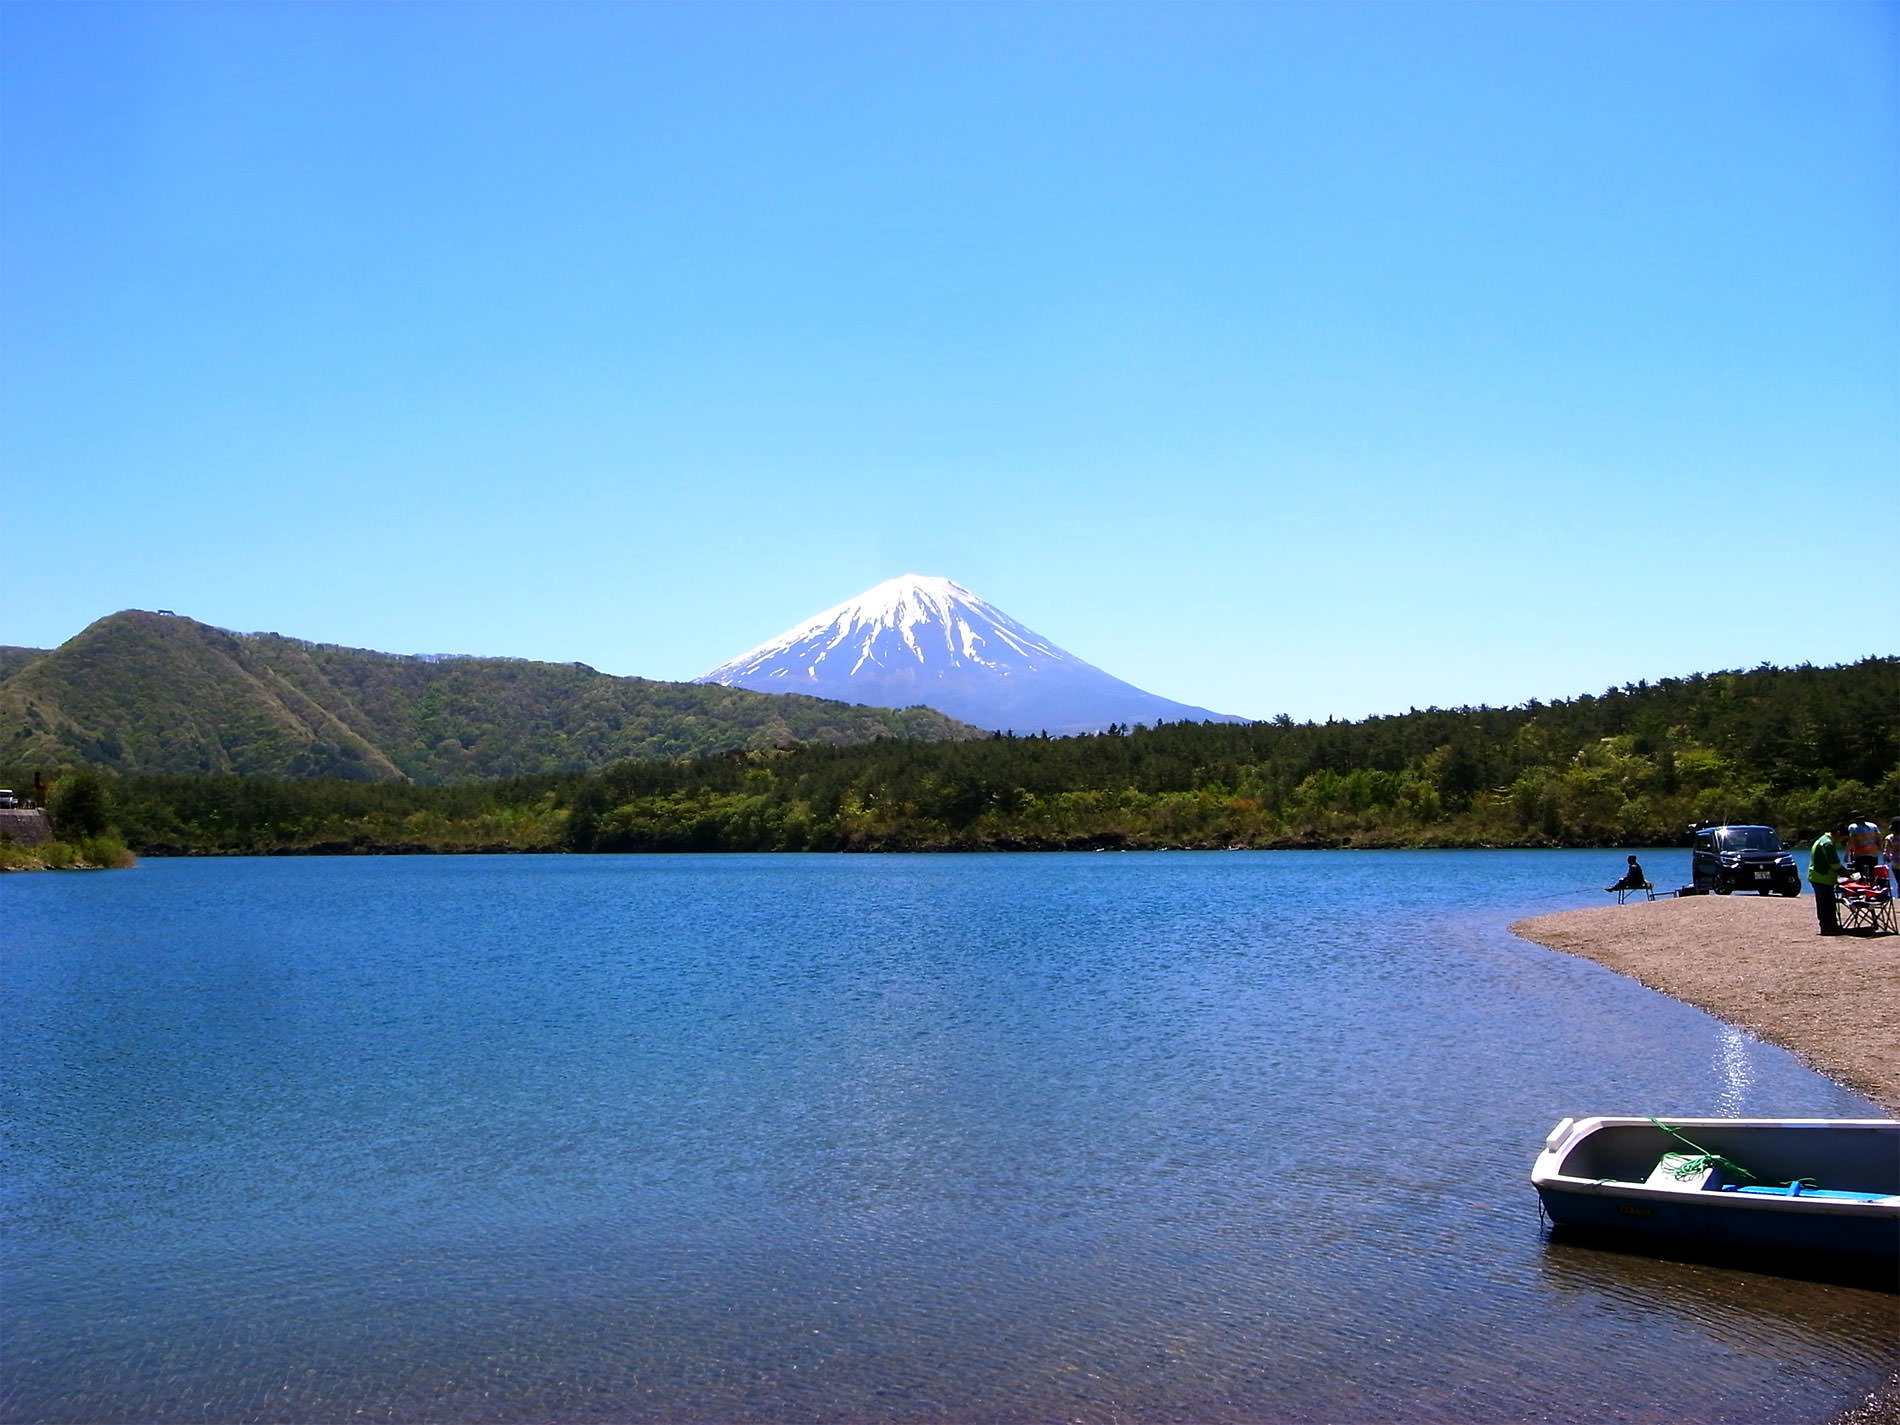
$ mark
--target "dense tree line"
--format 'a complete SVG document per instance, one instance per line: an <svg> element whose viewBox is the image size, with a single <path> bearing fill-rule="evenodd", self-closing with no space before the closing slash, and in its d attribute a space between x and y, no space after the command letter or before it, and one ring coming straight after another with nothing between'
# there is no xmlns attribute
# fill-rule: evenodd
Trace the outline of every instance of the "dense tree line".
<svg viewBox="0 0 1900 1425"><path fill-rule="evenodd" d="M250 777L166 775L106 779L114 825L138 854L321 854L564 850L573 779L546 777L441 787L325 778L288 781Z"/></svg>
<svg viewBox="0 0 1900 1425"><path fill-rule="evenodd" d="M1508 709L1430 709L1348 723L1173 724L1067 739L998 736L979 741L756 749L679 762L622 762L597 775L556 775L447 787L220 777L107 778L113 823L142 852L469 850L669 851L1011 849L1126 847L1672 844L1692 820L1763 822L1801 840L1846 811L1900 815L1900 658L1878 658L1839 668L1756 669L1627 686L1573 700Z"/></svg>
<svg viewBox="0 0 1900 1425"><path fill-rule="evenodd" d="M580 789L569 834L573 844L609 850L660 849L1134 846L1512 844L1518 845L1669 844L1692 819L1765 821L1802 837L1846 810L1900 809L1900 659L1871 659L1844 669L1765 669L1623 687L1596 697L1510 709L1432 709L1350 723L1176 724L1095 738L1009 739L927 747L885 742L861 749L737 755L694 764L615 768Z"/></svg>

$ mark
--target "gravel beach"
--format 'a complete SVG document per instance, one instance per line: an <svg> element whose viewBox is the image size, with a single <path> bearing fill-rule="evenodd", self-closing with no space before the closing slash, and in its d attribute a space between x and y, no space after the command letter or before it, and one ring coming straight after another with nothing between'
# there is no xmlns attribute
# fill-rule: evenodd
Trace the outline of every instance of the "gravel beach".
<svg viewBox="0 0 1900 1425"><path fill-rule="evenodd" d="M1818 935L1812 899L1738 895L1672 898L1549 914L1518 922L1510 928L1525 939L1595 961L1793 1052L1814 1069L1869 1096L1891 1114L1900 1112L1900 936Z"/></svg>
<svg viewBox="0 0 1900 1425"><path fill-rule="evenodd" d="M1900 936L1818 935L1812 899L1734 895L1675 898L1543 915L1513 924L1513 932L1533 942L1588 958L1795 1053L1815 1070L1864 1093L1891 1114L1900 1113ZM1830 1425L1900 1425L1899 1376Z"/></svg>

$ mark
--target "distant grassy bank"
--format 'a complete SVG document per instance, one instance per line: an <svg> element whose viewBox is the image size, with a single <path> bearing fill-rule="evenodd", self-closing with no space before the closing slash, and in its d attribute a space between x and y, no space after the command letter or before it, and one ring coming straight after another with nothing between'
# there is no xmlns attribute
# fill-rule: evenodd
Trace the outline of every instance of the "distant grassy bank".
<svg viewBox="0 0 1900 1425"><path fill-rule="evenodd" d="M136 864L136 858L115 834L72 842L54 840L27 847L0 840L0 872L46 870L83 870L128 868Z"/></svg>

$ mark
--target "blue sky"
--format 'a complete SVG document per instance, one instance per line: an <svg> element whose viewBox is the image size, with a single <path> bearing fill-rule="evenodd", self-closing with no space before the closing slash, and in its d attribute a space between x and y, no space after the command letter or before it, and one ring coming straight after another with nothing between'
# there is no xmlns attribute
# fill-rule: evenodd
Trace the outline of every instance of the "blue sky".
<svg viewBox="0 0 1900 1425"><path fill-rule="evenodd" d="M1891 4L49 5L0 5L0 534L13 562L0 642L52 647L116 608L167 608L219 625L393 651L511 654L684 680L886 577L947 575L1075 653L1153 692L1231 713L1319 718L1578 695L1636 679L1893 652L1900 450L1900 7Z"/></svg>

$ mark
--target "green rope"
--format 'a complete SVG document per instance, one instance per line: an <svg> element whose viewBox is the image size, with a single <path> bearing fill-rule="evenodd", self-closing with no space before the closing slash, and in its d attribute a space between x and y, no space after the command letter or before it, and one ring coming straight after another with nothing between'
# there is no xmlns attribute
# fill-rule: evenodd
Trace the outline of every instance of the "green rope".
<svg viewBox="0 0 1900 1425"><path fill-rule="evenodd" d="M1649 1122L1695 1151L1695 1157L1686 1156L1670 1171L1680 1180L1685 1180L1706 1169L1715 1168L1765 1186L1797 1187L1810 1189L1818 1187L1818 1180L1802 1178L1772 1182L1763 1179L1751 1171L1727 1158L1711 1152L1652 1115Z"/></svg>

